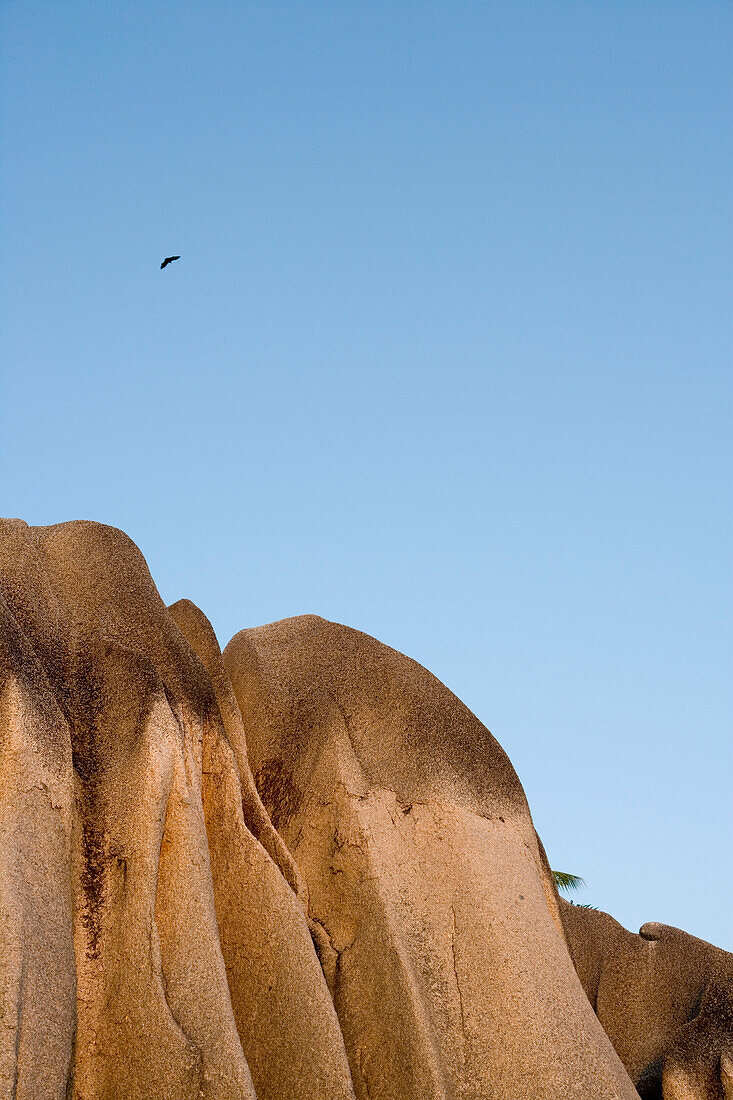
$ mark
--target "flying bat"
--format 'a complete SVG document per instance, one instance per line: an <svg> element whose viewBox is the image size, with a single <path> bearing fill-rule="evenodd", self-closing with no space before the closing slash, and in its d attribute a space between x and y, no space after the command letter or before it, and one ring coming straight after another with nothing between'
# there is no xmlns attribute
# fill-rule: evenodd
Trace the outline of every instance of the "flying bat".
<svg viewBox="0 0 733 1100"><path fill-rule="evenodd" d="M164 259L160 266L161 269L165 268L168 264L182 257L179 256L171 256Z"/></svg>

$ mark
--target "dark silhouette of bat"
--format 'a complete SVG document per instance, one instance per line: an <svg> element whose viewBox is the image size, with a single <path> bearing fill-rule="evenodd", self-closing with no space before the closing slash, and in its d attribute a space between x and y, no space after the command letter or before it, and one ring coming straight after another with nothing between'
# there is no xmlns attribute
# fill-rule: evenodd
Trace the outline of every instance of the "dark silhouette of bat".
<svg viewBox="0 0 733 1100"><path fill-rule="evenodd" d="M171 256L164 259L160 266L161 269L165 268L168 264L182 257L179 256Z"/></svg>

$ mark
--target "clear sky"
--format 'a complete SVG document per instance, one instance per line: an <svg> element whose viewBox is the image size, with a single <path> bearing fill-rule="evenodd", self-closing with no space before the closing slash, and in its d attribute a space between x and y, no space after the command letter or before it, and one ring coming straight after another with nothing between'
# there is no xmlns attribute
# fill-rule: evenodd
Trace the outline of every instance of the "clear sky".
<svg viewBox="0 0 733 1100"><path fill-rule="evenodd" d="M495 733L519 772L553 866L587 878L583 895L634 929L647 919L675 924L733 951L731 664L733 5L722 2L303 0L152 0L118 3L6 0L2 5L2 401L0 511L39 524L89 517L124 528L141 547L166 602L188 595L208 613L223 645L239 628L309 611L361 628L421 661L451 687Z"/></svg>

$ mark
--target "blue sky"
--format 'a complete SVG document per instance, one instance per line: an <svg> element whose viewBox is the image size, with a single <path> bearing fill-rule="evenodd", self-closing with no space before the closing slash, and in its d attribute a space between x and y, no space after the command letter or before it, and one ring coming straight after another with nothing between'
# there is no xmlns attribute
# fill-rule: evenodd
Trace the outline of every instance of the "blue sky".
<svg viewBox="0 0 733 1100"><path fill-rule="evenodd" d="M0 511L39 524L89 517L124 528L140 546L168 603L186 594L208 613L223 644L241 627L311 611L365 630L421 661L463 698L499 738L519 773L552 864L588 879L584 895L635 930L645 919L672 923L732 950L731 548L733 9L728 2L430 2L157 2L113 4L6 0L2 7L2 398ZM160 260L177 252L182 259L161 272Z"/></svg>

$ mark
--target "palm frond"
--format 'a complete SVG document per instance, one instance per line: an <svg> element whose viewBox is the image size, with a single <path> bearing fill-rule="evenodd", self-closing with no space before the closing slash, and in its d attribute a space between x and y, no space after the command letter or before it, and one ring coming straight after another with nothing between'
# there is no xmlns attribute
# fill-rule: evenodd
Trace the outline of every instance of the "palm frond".
<svg viewBox="0 0 733 1100"><path fill-rule="evenodd" d="M553 879L558 890L567 893L575 891L586 885L585 881L582 877L567 873L558 871L552 871Z"/></svg>

